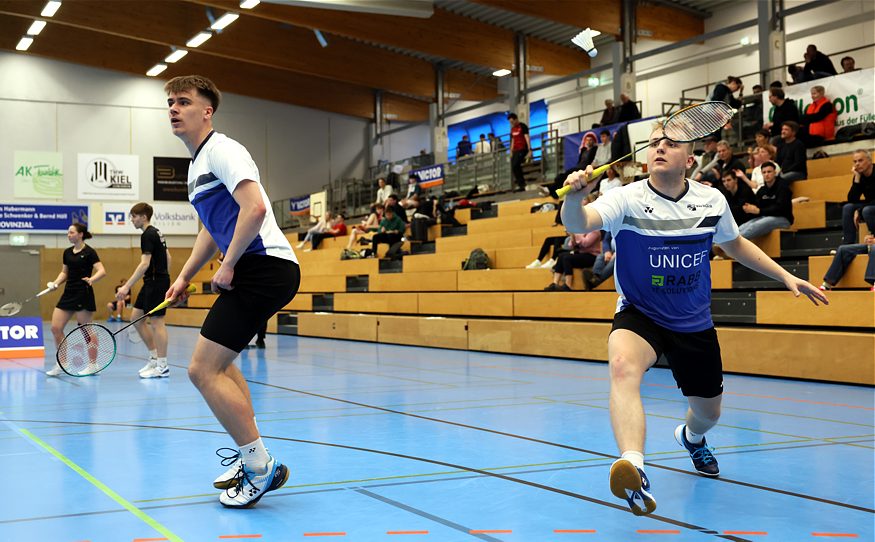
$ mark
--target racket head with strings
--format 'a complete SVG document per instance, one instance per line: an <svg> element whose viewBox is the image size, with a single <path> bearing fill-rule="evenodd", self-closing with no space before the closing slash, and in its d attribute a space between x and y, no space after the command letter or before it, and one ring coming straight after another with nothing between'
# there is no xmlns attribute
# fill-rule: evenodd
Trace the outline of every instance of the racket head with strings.
<svg viewBox="0 0 875 542"><path fill-rule="evenodd" d="M686 107L670 115L662 124L664 136L673 141L683 143L691 142L705 137L712 134L727 124L738 111L722 101L706 101Z"/></svg>
<svg viewBox="0 0 875 542"><path fill-rule="evenodd" d="M15 302L11 302L0 306L0 316L5 317L9 316L13 316L17 314L21 311L22 305L23 304Z"/></svg>
<svg viewBox="0 0 875 542"><path fill-rule="evenodd" d="M76 377L84 377L94 375L100 372L110 365L116 356L117 346L115 337L111 331L102 325L94 323L86 323L74 329L68 333L58 347L56 354L56 358L59 365L66 374Z"/></svg>

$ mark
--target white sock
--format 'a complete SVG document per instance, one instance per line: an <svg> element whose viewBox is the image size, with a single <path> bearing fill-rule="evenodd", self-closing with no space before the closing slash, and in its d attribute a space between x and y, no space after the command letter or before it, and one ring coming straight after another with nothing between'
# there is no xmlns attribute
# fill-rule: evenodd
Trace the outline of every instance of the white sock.
<svg viewBox="0 0 875 542"><path fill-rule="evenodd" d="M265 471L270 457L260 437L253 442L239 448L244 464L248 470L261 474Z"/></svg>
<svg viewBox="0 0 875 542"><path fill-rule="evenodd" d="M699 434L691 432L688 426L686 426L685 431L685 436L688 442L695 444L701 444L704 438L704 434Z"/></svg>
<svg viewBox="0 0 875 542"><path fill-rule="evenodd" d="M165 357L157 357L156 359L159 367L166 367L167 365L167 358Z"/></svg>
<svg viewBox="0 0 875 542"><path fill-rule="evenodd" d="M156 359L158 358L157 349L154 349L149 351L150 359Z"/></svg>
<svg viewBox="0 0 875 542"><path fill-rule="evenodd" d="M253 422L255 425L257 431L258 429L256 416L253 416Z"/></svg>
<svg viewBox="0 0 875 542"><path fill-rule="evenodd" d="M643 470L644 466L644 456L642 452L636 451L626 451L622 453L621 458L626 460L632 463L636 467Z"/></svg>

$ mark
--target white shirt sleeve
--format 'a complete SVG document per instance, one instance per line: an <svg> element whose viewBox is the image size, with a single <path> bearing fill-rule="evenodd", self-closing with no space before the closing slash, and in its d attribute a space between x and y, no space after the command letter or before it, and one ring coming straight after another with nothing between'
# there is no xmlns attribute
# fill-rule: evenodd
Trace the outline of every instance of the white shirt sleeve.
<svg viewBox="0 0 875 542"><path fill-rule="evenodd" d="M714 243L719 244L735 240L739 235L739 230L725 199L721 197L717 202L720 218L717 224L713 240Z"/></svg>
<svg viewBox="0 0 875 542"><path fill-rule="evenodd" d="M212 148L210 155L210 169L226 186L229 192L233 193L237 185L244 180L251 180L261 183L258 169L247 150L241 145L232 141L227 141Z"/></svg>
<svg viewBox="0 0 875 542"><path fill-rule="evenodd" d="M600 214L604 226L601 229L609 231L613 234L617 232L622 223L626 208L626 202L629 196L630 190L624 187L620 187L603 194L593 202L588 205Z"/></svg>

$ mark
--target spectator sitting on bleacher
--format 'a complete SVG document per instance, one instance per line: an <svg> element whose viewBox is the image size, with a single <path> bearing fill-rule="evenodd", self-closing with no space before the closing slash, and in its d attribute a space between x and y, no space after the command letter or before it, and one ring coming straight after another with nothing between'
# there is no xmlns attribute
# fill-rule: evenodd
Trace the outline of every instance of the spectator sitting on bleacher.
<svg viewBox="0 0 875 542"><path fill-rule="evenodd" d="M553 269L554 275L552 283L545 288L546 291L571 291L571 285L573 277L573 269L592 267L601 249L601 233L599 229L585 234L571 234L571 241L570 252L564 252L559 255L558 260Z"/></svg>
<svg viewBox="0 0 875 542"><path fill-rule="evenodd" d="M716 166L718 158L716 154L718 138L712 135L703 138L704 151L699 158L699 164L689 173L688 177L701 182L702 175L706 172L710 172L712 168Z"/></svg>
<svg viewBox="0 0 875 542"><path fill-rule="evenodd" d="M394 243L401 241L406 228L405 222L397 215L393 206L387 204L384 210L384 214L379 226L379 232L372 237L372 246L373 256L376 257L378 252L378 244L385 243L391 247Z"/></svg>
<svg viewBox="0 0 875 542"><path fill-rule="evenodd" d="M565 242L571 235L566 233L564 236L553 236L545 238L540 249L538 257L525 267L528 269L548 269L553 267L558 262L558 256L562 253ZM550 258L542 263L542 260L550 253Z"/></svg>
<svg viewBox="0 0 875 542"><path fill-rule="evenodd" d="M314 235L318 233L322 233L328 229L332 216L331 212L326 210L324 214L319 218L316 224L308 230L303 240L295 246L299 249L303 248L306 243L311 242Z"/></svg>
<svg viewBox="0 0 875 542"><path fill-rule="evenodd" d="M613 189L622 186L622 180L619 176L614 165L606 170L605 175L599 182L598 195L600 196Z"/></svg>
<svg viewBox="0 0 875 542"><path fill-rule="evenodd" d="M722 140L717 143L717 160L716 165L709 170L702 171L700 176L697 180L702 183L710 186L719 187L725 172L732 172L736 170L744 170L745 168L742 162L734 157L730 144L726 140Z"/></svg>
<svg viewBox="0 0 875 542"><path fill-rule="evenodd" d="M772 137L771 143L777 146L781 140L781 130L784 122L790 121L799 122L799 111L795 103L791 100L787 100L783 88L771 87L769 90L769 101L774 107L770 122L764 123L763 128L769 130Z"/></svg>
<svg viewBox="0 0 875 542"><path fill-rule="evenodd" d="M606 99L604 102L605 106L602 116L599 122L599 126L606 126L615 123L617 118L619 114L619 110L614 104L614 100L610 99Z"/></svg>
<svg viewBox="0 0 875 542"><path fill-rule="evenodd" d="M393 192L393 187L389 184L387 184L386 179L382 177L378 179L378 188L374 204L379 207L381 207L385 204L386 200Z"/></svg>
<svg viewBox="0 0 875 542"><path fill-rule="evenodd" d="M750 220L754 216L745 212L744 207L747 204L755 204L757 199L754 193L751 189L745 182L741 182L739 177L732 172L728 171L723 174L721 191L726 199L733 217L739 226L744 223Z"/></svg>
<svg viewBox="0 0 875 542"><path fill-rule="evenodd" d="M352 228L349 235L349 239L346 248L352 250L355 242L366 234L366 233L378 231L380 221L382 217L383 210L383 206L372 205L368 217Z"/></svg>
<svg viewBox="0 0 875 542"><path fill-rule="evenodd" d="M801 129L800 136L807 148L822 145L825 141L834 139L837 113L831 101L825 97L825 90L823 86L817 85L810 88L812 102L806 109L805 113L800 120Z"/></svg>
<svg viewBox="0 0 875 542"><path fill-rule="evenodd" d="M790 183L807 178L807 158L805 145L796 137L799 130L799 124L792 121L785 121L781 128L781 142L777 147L776 162L780 167L781 171L780 178Z"/></svg>
<svg viewBox="0 0 875 542"><path fill-rule="evenodd" d="M837 74L835 67L827 55L817 50L815 45L811 44L807 46L804 56L806 62L803 68L803 81L809 81L820 78L832 76Z"/></svg>
<svg viewBox="0 0 875 542"><path fill-rule="evenodd" d="M419 198L421 194L420 180L418 176L414 174L411 174L408 179L408 183L406 195L400 202L400 204L403 208L408 209L416 208L419 202Z"/></svg>
<svg viewBox="0 0 875 542"><path fill-rule="evenodd" d="M307 249L303 249L305 253L315 249L318 249L323 239L331 237L347 236L347 227L345 224L343 214L336 214L329 223L328 228L323 232L313 234L311 241L311 247Z"/></svg>
<svg viewBox="0 0 875 542"><path fill-rule="evenodd" d="M615 259L614 257L616 248L612 235L609 231L602 231L601 251L594 263L592 269L583 268L583 274L584 288L588 290L592 290L613 275Z"/></svg>
<svg viewBox="0 0 875 542"><path fill-rule="evenodd" d="M563 185L566 178L571 172L584 169L593 162L598 150L596 143L596 136L594 132L589 131L584 134L579 147L579 154L577 163L572 168L559 173L554 179L552 184L540 187L541 192L545 195L549 195L555 199L560 199L556 192Z"/></svg>
<svg viewBox="0 0 875 542"><path fill-rule="evenodd" d="M769 130L764 128L757 131L755 135L755 144L757 147L761 147L767 144L770 144L770 139L771 135Z"/></svg>
<svg viewBox="0 0 875 542"><path fill-rule="evenodd" d="M603 165L611 162L611 134L607 129L601 131L599 135L601 141L598 145L592 164L594 167Z"/></svg>
<svg viewBox="0 0 875 542"><path fill-rule="evenodd" d="M843 71L843 73L847 73L859 70L860 69L855 67L855 58L848 56L846 56L841 59L841 64Z"/></svg>
<svg viewBox="0 0 875 542"><path fill-rule="evenodd" d="M864 239L864 243L844 244L839 246L831 264L824 276L822 285L820 287L821 290L830 290L838 283L851 263L858 254L868 254L868 261L864 276L864 280L870 284L875 284L875 241L875 236L871 235L867 235ZM875 285L870 288L870 291L875 292Z"/></svg>
<svg viewBox="0 0 875 542"><path fill-rule="evenodd" d="M620 98L621 104L618 117L616 122L627 122L643 118L636 104L630 97L625 94L620 94Z"/></svg>
<svg viewBox="0 0 875 542"><path fill-rule="evenodd" d="M870 234L875 234L875 169L869 152L861 148L853 152L853 165L852 169L853 179L847 197L848 203L844 204L842 211L842 219L843 237L842 244L847 245L857 243L857 231L859 224L865 222Z"/></svg>
<svg viewBox="0 0 875 542"><path fill-rule="evenodd" d="M751 175L748 177L743 169L735 171L737 177L749 186L753 193L757 193L764 183L761 168L762 164L766 162L774 162L777 152L774 146L767 143L762 146L758 146L752 151L750 159L752 167ZM780 166L776 166L776 173L780 174L781 171Z"/></svg>
<svg viewBox="0 0 875 542"><path fill-rule="evenodd" d="M784 180L777 177L775 164L770 161L762 165L762 171L765 183L756 195L756 204L743 204L743 211L753 217L739 226L739 234L746 239L755 239L766 235L775 229L788 228L794 221L792 210L792 194L788 183Z"/></svg>

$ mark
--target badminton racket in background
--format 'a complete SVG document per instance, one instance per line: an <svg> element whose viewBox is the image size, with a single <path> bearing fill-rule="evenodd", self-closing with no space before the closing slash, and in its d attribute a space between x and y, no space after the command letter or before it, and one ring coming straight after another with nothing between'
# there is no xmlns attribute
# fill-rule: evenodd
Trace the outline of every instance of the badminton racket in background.
<svg viewBox="0 0 875 542"><path fill-rule="evenodd" d="M589 57L594 58L597 54L597 50L593 43L593 36L594 32L588 27L571 39L572 43L584 50L588 55Z"/></svg>
<svg viewBox="0 0 875 542"><path fill-rule="evenodd" d="M687 143L708 136L724 126L738 111L722 101L707 101L681 109L670 116L662 124L664 138L680 143ZM610 167L632 156L651 144L649 142L617 160L594 169L589 179L593 179L605 172ZM572 190L571 185L566 185L555 192L561 198Z"/></svg>
<svg viewBox="0 0 875 542"><path fill-rule="evenodd" d="M98 373L110 365L116 356L117 350L116 335L145 318L171 305L174 301L167 299L149 312L134 320L114 332L99 323L86 323L74 329L68 333L58 347L56 355L58 363L64 372L71 376L79 377L90 376ZM186 291L190 294L196 291L195 286L190 285Z"/></svg>
<svg viewBox="0 0 875 542"><path fill-rule="evenodd" d="M0 316L12 316L18 314L21 310L23 305L54 290L56 288L48 287L47 288L20 303L16 302L11 302L0 306Z"/></svg>

